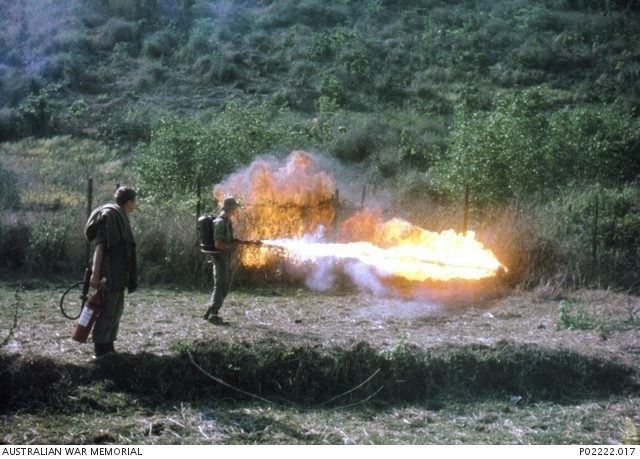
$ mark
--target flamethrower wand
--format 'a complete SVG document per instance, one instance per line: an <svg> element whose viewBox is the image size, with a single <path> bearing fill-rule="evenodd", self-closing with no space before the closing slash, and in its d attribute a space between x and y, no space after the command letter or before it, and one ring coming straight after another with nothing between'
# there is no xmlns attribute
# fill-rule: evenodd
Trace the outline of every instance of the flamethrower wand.
<svg viewBox="0 0 640 459"><path fill-rule="evenodd" d="M263 241L259 240L235 240L238 244L242 245L258 247L261 247L265 245Z"/></svg>
<svg viewBox="0 0 640 459"><path fill-rule="evenodd" d="M242 246L261 248L267 248L270 250L274 250L279 252L282 254L286 253L287 249L284 247L272 244L266 243L260 240L236 240L237 243Z"/></svg>

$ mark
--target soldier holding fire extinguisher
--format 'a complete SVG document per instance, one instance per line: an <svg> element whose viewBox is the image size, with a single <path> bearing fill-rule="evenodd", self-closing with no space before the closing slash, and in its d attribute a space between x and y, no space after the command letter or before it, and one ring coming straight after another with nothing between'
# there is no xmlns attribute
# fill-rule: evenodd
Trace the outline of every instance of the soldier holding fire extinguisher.
<svg viewBox="0 0 640 459"><path fill-rule="evenodd" d="M114 194L115 204L110 203L99 207L92 212L85 227L85 234L89 240L95 242L90 287L102 290L102 304L92 334L95 349L94 358L98 359L115 352L114 343L116 339L124 306L124 289L131 293L137 289L136 245L128 217L136 208L136 191L128 187L119 187Z"/></svg>

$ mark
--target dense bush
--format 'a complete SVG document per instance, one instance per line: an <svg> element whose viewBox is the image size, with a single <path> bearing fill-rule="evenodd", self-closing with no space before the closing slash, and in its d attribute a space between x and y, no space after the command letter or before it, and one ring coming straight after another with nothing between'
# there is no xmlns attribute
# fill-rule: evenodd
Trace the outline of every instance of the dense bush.
<svg viewBox="0 0 640 459"><path fill-rule="evenodd" d="M37 222L30 226L29 237L29 241L26 252L26 262L32 275L49 275L53 273L62 273L68 271L66 252L66 236L67 230L64 226L55 225L50 222L42 220Z"/></svg>
<svg viewBox="0 0 640 459"><path fill-rule="evenodd" d="M178 39L176 35L171 30L161 30L152 34L144 40L143 49L147 56L158 59L163 57L170 56L175 52Z"/></svg>
<svg viewBox="0 0 640 459"><path fill-rule="evenodd" d="M336 131L332 137L332 141L329 147L331 153L339 159L350 162L361 162L372 156L385 143L386 137L392 135L390 126L373 116L360 114L348 114L343 112L334 119L334 123Z"/></svg>
<svg viewBox="0 0 640 459"><path fill-rule="evenodd" d="M57 109L54 94L60 89L60 85L54 84L50 84L33 92L23 100L18 109L18 111L24 122L26 131L31 135L45 135L49 133L51 117Z"/></svg>
<svg viewBox="0 0 640 459"><path fill-rule="evenodd" d="M209 279L211 266L206 263L207 259L199 251L196 227L196 200L192 198L176 203L168 202L164 204L148 205L141 205L136 213L131 217L136 239L140 281L147 283L162 283L166 282L193 285L207 283ZM207 193L203 198L208 203L212 202L211 195Z"/></svg>
<svg viewBox="0 0 640 459"><path fill-rule="evenodd" d="M119 18L111 18L106 24L98 29L95 46L101 49L108 50L112 50L117 43L134 43L138 41L140 37L140 29L138 24L133 21L129 21Z"/></svg>
<svg viewBox="0 0 640 459"><path fill-rule="evenodd" d="M26 253L29 237L28 228L22 223L12 224L8 221L0 213L0 268L2 268L0 271L21 270L25 267L26 257Z"/></svg>
<svg viewBox="0 0 640 459"><path fill-rule="evenodd" d="M567 192L541 209L541 221L553 228L552 237L571 249L570 257L566 260L567 266L574 265L574 278L582 278L605 287L613 286L640 292L640 200L640 187L637 182L620 188L605 188L594 186Z"/></svg>
<svg viewBox="0 0 640 459"><path fill-rule="evenodd" d="M5 167L0 162L0 209L15 207L20 203L19 184L18 175L13 171Z"/></svg>
<svg viewBox="0 0 640 459"><path fill-rule="evenodd" d="M207 19L198 19L193 25L190 30L186 44L181 48L180 53L183 57L191 61L193 61L207 56L215 48L214 31L215 30L211 21Z"/></svg>
<svg viewBox="0 0 640 459"><path fill-rule="evenodd" d="M599 183L607 185L621 184L634 179L640 172L640 162L637 153L640 143L640 121L629 113L622 112L616 107L608 105L588 106L577 108L556 108L561 101L545 88L537 88L521 92L497 94L493 109L487 112L470 112L462 103L456 109L449 153L437 166L439 185L443 191L459 194L467 183L473 188L473 198L477 204L503 204L515 199L525 199L533 195L551 197L568 185Z"/></svg>
<svg viewBox="0 0 640 459"><path fill-rule="evenodd" d="M309 141L311 135L300 122L293 119L269 104L245 107L233 101L221 113L214 115L210 122L165 117L152 127L150 141L136 160L136 168L140 175L142 187L149 196L165 199L172 197L180 198L195 191L199 183L206 187L220 182L223 177L241 165L249 163L255 156L281 149L288 153L293 145L301 146Z"/></svg>
<svg viewBox="0 0 640 459"><path fill-rule="evenodd" d="M131 20L151 19L155 17L161 4L165 2L157 0L107 0L106 3L111 12L126 19Z"/></svg>

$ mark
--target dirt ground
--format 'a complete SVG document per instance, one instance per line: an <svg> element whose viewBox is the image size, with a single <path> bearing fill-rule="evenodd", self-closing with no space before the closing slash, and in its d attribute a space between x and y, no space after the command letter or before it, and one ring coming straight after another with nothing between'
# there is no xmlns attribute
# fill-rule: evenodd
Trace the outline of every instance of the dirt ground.
<svg viewBox="0 0 640 459"><path fill-rule="evenodd" d="M362 341L379 350L391 350L400 343L426 350L471 345L495 346L505 342L573 352L627 365L640 375L640 298L608 291L557 292L546 288L465 302L460 295L452 306L432 300L377 298L361 293L320 293L301 288L275 286L232 291L220 313L225 323L213 326L202 318L209 293L206 289L163 288L145 287L127 297L117 348L122 353L176 354L176 344L203 341L246 343L275 340L288 346L349 347ZM569 408L562 404L537 403L527 418L521 411L505 431L504 404L497 407L486 401L451 406L451 411L421 406L398 406L382 414L365 410L357 415L350 414L267 411L260 404L234 405L216 413L220 422L234 414L263 420L244 429L234 421L224 428L212 424L202 407L188 404L157 409L122 428L110 414L86 414L101 419L109 432L127 430L128 434L112 434L103 442L164 443L458 443L540 443L575 442L616 443L624 440L624 425L640 426L640 396L624 393L609 400L584 401ZM1 351L7 355L18 355L23 359L46 357L60 364L92 366L92 345L73 342L69 336L75 324L60 314L58 302L64 286L31 284L28 289L18 291L15 283L0 285L2 303L1 340L9 333L16 304L21 304L17 325ZM25 410L12 417L3 416L0 428L5 431L4 441L16 442L21 432L29 442L47 442L58 428L46 422L30 434L22 432L27 424L42 422L42 415ZM99 435L89 428L66 439L72 442L102 442ZM152 436L154 423L162 422L164 433L173 432L176 436ZM590 326L581 326L576 314L590 319ZM419 425L415 433L406 433L406 423ZM575 315L562 322L562 308ZM593 425L590 429L583 426L587 417ZM547 419L546 427L539 427L541 419ZM371 437L371 429L378 429L378 434ZM66 415L58 414L56 424Z"/></svg>
<svg viewBox="0 0 640 459"><path fill-rule="evenodd" d="M640 298L606 291L577 291L553 298L543 289L470 303L458 302L452 307L429 300L409 300L375 297L359 293L337 294L313 292L306 289L277 286L273 288L247 289L231 291L220 313L224 321L223 325L214 325L202 320L209 294L205 289L191 290L147 287L127 296L117 347L120 351L133 353L145 351L162 355L172 352L171 345L178 341L217 340L232 342L258 341L267 338L276 338L291 345L304 344L347 347L363 340L378 349L393 346L400 341L423 348L432 348L444 345L495 344L501 341L535 345L615 359L640 369L640 328L636 326L620 327L612 326L605 336L600 326L582 330L559 327L559 310L563 303L573 305L595 320L614 325L640 316ZM77 363L90 359L93 346L79 344L68 338L75 325L59 313L59 300L63 288L50 287L23 292L24 310L19 317L19 325L4 350L11 353L45 355L64 362ZM12 297L11 290L4 288L2 330L8 330Z"/></svg>

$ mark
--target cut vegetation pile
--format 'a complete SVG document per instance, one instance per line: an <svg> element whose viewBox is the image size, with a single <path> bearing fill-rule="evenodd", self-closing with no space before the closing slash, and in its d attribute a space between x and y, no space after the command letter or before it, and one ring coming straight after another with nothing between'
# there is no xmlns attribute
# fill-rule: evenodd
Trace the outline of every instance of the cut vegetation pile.
<svg viewBox="0 0 640 459"><path fill-rule="evenodd" d="M0 359L3 396L2 405L11 410L41 405L55 407L71 399L82 405L82 398L73 397L79 386L102 380L112 391L129 393L146 402L191 401L204 398L256 399L285 405L324 406L333 407L365 402L372 399L390 402L418 402L453 399L470 401L487 398L503 398L513 394L523 394L529 400L575 401L591 397L628 393L639 388L634 370L626 365L565 351L544 350L537 346L524 346L505 342L496 347L482 346L447 347L427 351L400 345L388 352L382 352L363 342L351 348L318 348L314 346L289 347L285 344L267 341L229 346L223 343L200 342L183 349L178 354L161 356L148 353L116 355L93 366L62 364L48 358L21 359L14 356Z"/></svg>

